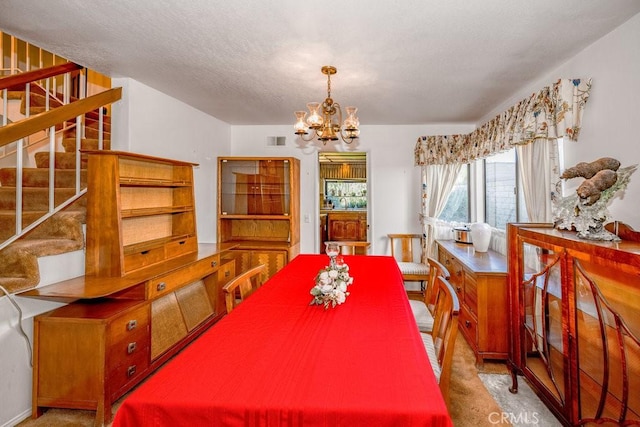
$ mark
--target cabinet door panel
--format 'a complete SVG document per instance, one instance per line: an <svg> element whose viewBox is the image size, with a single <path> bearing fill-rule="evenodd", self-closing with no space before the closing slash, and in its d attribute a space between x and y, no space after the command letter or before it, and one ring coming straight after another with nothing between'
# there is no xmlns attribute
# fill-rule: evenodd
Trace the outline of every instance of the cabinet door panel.
<svg viewBox="0 0 640 427"><path fill-rule="evenodd" d="M188 331L192 331L196 327L203 322L213 314L213 310L204 285L204 281L200 280L190 285L184 287L176 291L176 297L182 313Z"/></svg>
<svg viewBox="0 0 640 427"><path fill-rule="evenodd" d="M187 330L175 293L171 293L152 302L151 327L151 358L155 359L168 349L187 335Z"/></svg>
<svg viewBox="0 0 640 427"><path fill-rule="evenodd" d="M553 249L536 246L524 243L525 263L524 275L521 279L525 319L524 320L526 367L530 369L549 392L557 401L557 405L562 405L565 400L565 387L564 380L565 370L563 324L562 312L565 301L561 285L561 271L562 259L560 254L555 253Z"/></svg>
<svg viewBox="0 0 640 427"><path fill-rule="evenodd" d="M580 420L599 418L598 410L599 402L603 400L607 402L604 413L600 416L617 418L625 406L630 412L625 419L640 420L640 394L631 392L628 396L625 389L640 390L640 338L637 333L640 322L637 315L640 303L637 298L638 289L633 289L630 285L634 279L633 275L626 273L615 265L605 265L592 262L573 260L573 272L576 290L576 326L577 338L580 408ZM616 272L606 276L606 270Z"/></svg>
<svg viewBox="0 0 640 427"><path fill-rule="evenodd" d="M263 264L267 265L267 272L262 275L263 282L273 275L287 264L288 260L288 256L287 251L270 250L266 251L255 251L252 255L252 266Z"/></svg>

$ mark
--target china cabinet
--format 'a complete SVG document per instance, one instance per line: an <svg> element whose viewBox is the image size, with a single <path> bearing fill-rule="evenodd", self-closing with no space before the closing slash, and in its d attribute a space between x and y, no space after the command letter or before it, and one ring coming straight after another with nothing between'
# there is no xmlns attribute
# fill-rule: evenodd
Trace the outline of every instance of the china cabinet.
<svg viewBox="0 0 640 427"><path fill-rule="evenodd" d="M623 425L640 424L640 321L637 313L640 309L640 235L623 226L625 240L618 242L591 241L578 239L575 232L555 230L550 224L510 224L508 228L509 262L509 292L512 340L509 358L513 381L511 392L518 391L518 374L522 375L546 404L565 425Z"/></svg>
<svg viewBox="0 0 640 427"><path fill-rule="evenodd" d="M220 157L218 167L218 242L236 246L228 255L236 260L236 273L240 274L259 264L267 264L267 269L263 281L274 274L298 254L300 246L300 213L299 190L300 170L299 159L289 157Z"/></svg>
<svg viewBox="0 0 640 427"><path fill-rule="evenodd" d="M456 292L460 302L459 329L462 334L474 352L477 364L482 365L485 359L506 360L508 356L508 311L507 288L507 268L506 257L492 250L484 252L478 252L470 245L449 240L437 240L438 250L438 259L448 270L450 274L449 280Z"/></svg>

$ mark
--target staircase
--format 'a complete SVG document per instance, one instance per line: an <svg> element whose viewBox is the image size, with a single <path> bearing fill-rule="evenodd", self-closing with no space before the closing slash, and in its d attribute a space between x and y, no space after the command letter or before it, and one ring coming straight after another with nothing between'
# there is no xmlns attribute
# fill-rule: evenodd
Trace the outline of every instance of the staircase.
<svg viewBox="0 0 640 427"><path fill-rule="evenodd" d="M86 215L86 201L83 195L0 251L0 284L11 294L35 287L40 281L38 257L54 255L84 248L84 227ZM34 167L22 167L22 229L37 221L49 212L50 151L38 151L33 156ZM56 124L56 147L60 147L54 154L54 205L59 206L76 196L76 166L77 158L75 121ZM16 167L0 167L0 243L13 236L16 229L16 183L18 172ZM83 136L80 140L82 150L99 150L99 112L91 111L84 115ZM45 112L46 92L41 86L32 83L29 95L29 112L31 116ZM8 98L20 103L20 112L25 115L27 105L25 92L11 88ZM110 149L110 116L103 116L102 131L102 149ZM86 188L86 155L81 155L80 189ZM54 109L66 104L54 97L49 97L49 109Z"/></svg>

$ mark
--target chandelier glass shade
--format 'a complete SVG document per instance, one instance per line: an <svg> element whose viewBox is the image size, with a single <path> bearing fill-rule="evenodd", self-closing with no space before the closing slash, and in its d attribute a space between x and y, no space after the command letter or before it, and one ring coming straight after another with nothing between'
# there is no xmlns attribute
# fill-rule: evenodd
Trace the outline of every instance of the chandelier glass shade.
<svg viewBox="0 0 640 427"><path fill-rule="evenodd" d="M296 121L294 126L295 134L299 136L305 141L310 141L316 138L326 144L327 141L337 141L340 137L345 143L349 144L359 137L359 120L356 114L358 108L351 106L345 107L346 117L344 121L340 104L334 101L331 97L331 83L330 76L337 73L337 69L332 66L323 66L321 70L323 74L327 75L327 97L322 104L315 102L310 102L306 105L309 111L307 116L307 111L295 111Z"/></svg>

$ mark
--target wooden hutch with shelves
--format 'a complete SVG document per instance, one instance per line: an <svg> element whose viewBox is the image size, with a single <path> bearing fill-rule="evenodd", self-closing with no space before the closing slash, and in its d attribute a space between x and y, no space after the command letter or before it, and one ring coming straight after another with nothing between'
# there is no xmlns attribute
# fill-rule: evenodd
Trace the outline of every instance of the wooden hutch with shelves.
<svg viewBox="0 0 640 427"><path fill-rule="evenodd" d="M86 275L26 292L21 295L60 300L70 304L35 317L34 327L33 417L38 417L45 407L75 408L96 410L96 424L107 424L111 418L110 405L226 313L222 288L235 274L235 261L227 255L234 244L198 244L196 226L192 163L116 151L86 151L88 162Z"/></svg>
<svg viewBox="0 0 640 427"><path fill-rule="evenodd" d="M230 252L236 262L236 268L238 274L260 264L268 265L264 280L273 275L300 252L300 189L299 185L300 173L299 159L289 157L220 157L218 167L218 241L222 244L231 244L236 247Z"/></svg>
<svg viewBox="0 0 640 427"><path fill-rule="evenodd" d="M511 392L518 392L518 374L523 376L534 390L564 425L640 425L640 272L640 234L620 224L620 242L589 241L578 238L575 232L555 230L551 224L510 224L508 228L509 266L509 292L512 340L509 358L513 381Z"/></svg>

